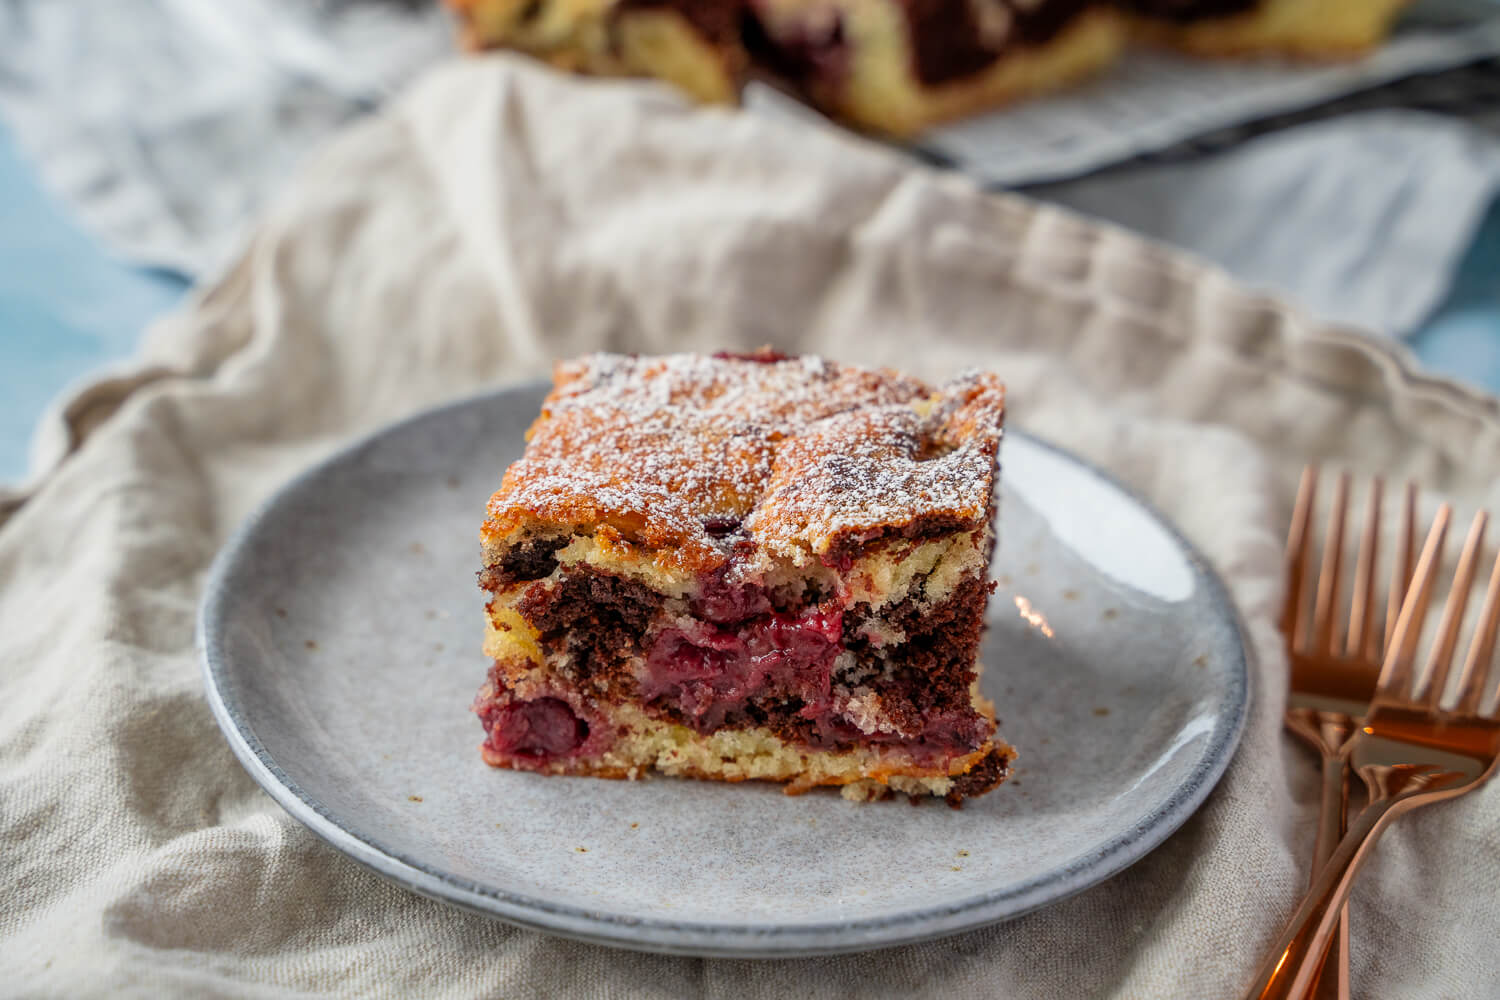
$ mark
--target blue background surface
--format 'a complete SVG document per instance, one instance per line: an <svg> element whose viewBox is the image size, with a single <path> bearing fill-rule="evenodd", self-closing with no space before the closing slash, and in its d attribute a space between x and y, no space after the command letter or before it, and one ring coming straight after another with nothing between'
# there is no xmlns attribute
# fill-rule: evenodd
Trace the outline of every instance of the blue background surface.
<svg viewBox="0 0 1500 1000"><path fill-rule="evenodd" d="M17 482L26 473L29 444L37 418L48 404L72 382L108 363L131 357L144 326L180 301L189 284L179 276L136 268L118 260L78 228L55 199L42 190L4 128L0 126L0 482ZM1432 369L1500 393L1500 206L1497 202L1470 249L1445 303L1410 343L1419 357Z"/></svg>
<svg viewBox="0 0 1500 1000"><path fill-rule="evenodd" d="M131 356L144 325L177 302L188 286L180 277L133 268L111 257L68 218L63 208L41 188L4 129L0 126L0 482L16 482L24 475L31 436L39 414L68 384L107 363Z"/></svg>

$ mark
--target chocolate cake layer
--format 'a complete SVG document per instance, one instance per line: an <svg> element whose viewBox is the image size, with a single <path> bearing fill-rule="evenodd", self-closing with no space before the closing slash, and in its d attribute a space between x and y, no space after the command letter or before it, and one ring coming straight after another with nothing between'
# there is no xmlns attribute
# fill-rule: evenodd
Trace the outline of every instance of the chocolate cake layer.
<svg viewBox="0 0 1500 1000"><path fill-rule="evenodd" d="M863 673L878 666L893 672L893 678L877 689L885 698L900 697L915 712L923 714L968 707L974 674L971 664L976 663L984 626L982 614L994 585L977 577L960 582L948 599L931 606L912 596L876 614L858 605L846 617L844 645L856 660L845 681L858 682ZM875 621L904 633L904 641L895 647L875 648L863 631Z"/></svg>
<svg viewBox="0 0 1500 1000"><path fill-rule="evenodd" d="M1009 747L997 747L980 762L964 774L954 779L952 785L945 798L949 805L957 807L966 799L975 797L989 791L1005 781L1009 775L1015 754Z"/></svg>
<svg viewBox="0 0 1500 1000"><path fill-rule="evenodd" d="M556 553L569 543L567 535L541 538L526 538L503 552L499 560L479 573L480 588L493 592L509 584L539 579L550 575L557 566Z"/></svg>
<svg viewBox="0 0 1500 1000"><path fill-rule="evenodd" d="M618 699L633 695L636 681L629 668L630 658L642 655L641 643L649 625L662 611L667 599L641 584L617 576L586 571L567 573L555 587L530 587L516 604L516 610L538 634L538 644L562 676L603 696Z"/></svg>

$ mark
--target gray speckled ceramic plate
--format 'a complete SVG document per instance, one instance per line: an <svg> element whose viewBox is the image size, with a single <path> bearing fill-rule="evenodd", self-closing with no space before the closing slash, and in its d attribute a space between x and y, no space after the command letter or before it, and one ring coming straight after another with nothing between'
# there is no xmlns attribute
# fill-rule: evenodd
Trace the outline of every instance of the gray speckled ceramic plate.
<svg viewBox="0 0 1500 1000"><path fill-rule="evenodd" d="M956 812L938 802L853 804L829 790L791 799L774 786L717 784L659 778L633 783L493 771L479 759L480 728L468 707L484 676L477 534L486 497L519 451L544 389L529 387L480 397L419 416L356 445L290 483L242 528L215 563L199 619L200 643L212 709L242 763L282 806L336 848L415 891L538 929L624 947L689 954L784 956L863 949L943 935L1024 913L1106 879L1163 842L1206 798L1234 751L1246 710L1248 673L1237 620L1218 579L1162 519L1098 472L1024 435L1010 433L1002 450L1004 492L985 685L1021 758L1014 780Z"/></svg>

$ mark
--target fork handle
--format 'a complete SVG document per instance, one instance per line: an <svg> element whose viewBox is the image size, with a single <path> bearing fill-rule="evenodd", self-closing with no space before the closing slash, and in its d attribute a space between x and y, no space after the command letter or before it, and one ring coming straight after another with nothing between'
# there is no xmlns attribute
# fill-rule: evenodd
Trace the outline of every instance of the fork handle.
<svg viewBox="0 0 1500 1000"><path fill-rule="evenodd" d="M1380 834L1392 819L1411 805L1410 798L1418 792L1413 788L1406 794L1370 803L1358 816L1316 879L1266 962L1257 974L1255 985L1246 995L1247 1000L1292 1000L1304 997L1319 969L1354 881Z"/></svg>
<svg viewBox="0 0 1500 1000"><path fill-rule="evenodd" d="M1347 820L1350 770L1345 759L1335 751L1322 756L1322 781L1320 811L1312 865L1315 882L1318 873L1327 863L1343 837ZM1349 988L1350 946L1347 905L1340 907L1332 941L1325 952L1311 989L1305 995L1312 1000L1350 1000ZM1323 734L1326 739L1334 739L1340 748L1346 742L1352 725L1352 720L1341 719L1337 732Z"/></svg>

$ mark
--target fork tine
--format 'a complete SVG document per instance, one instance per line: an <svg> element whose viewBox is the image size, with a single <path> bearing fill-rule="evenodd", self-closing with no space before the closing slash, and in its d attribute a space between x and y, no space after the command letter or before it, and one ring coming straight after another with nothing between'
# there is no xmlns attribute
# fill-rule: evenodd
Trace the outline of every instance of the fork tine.
<svg viewBox="0 0 1500 1000"><path fill-rule="evenodd" d="M1414 481L1408 481L1404 498L1401 530L1392 566L1391 582L1388 590L1383 649L1387 654L1391 648L1395 630L1404 598L1409 588L1413 573L1414 542L1416 531L1416 502L1417 488Z"/></svg>
<svg viewBox="0 0 1500 1000"><path fill-rule="evenodd" d="M1372 610L1375 570L1378 558L1378 546L1383 486L1381 478L1376 476L1372 481L1366 508L1366 520L1356 559L1352 605L1345 653L1352 658L1367 654L1371 660L1378 659L1378 650L1373 649L1373 619Z"/></svg>
<svg viewBox="0 0 1500 1000"><path fill-rule="evenodd" d="M1485 690L1489 667L1496 643L1497 628L1500 624L1500 553L1497 557L1489 582L1479 621L1458 682L1459 692L1455 713L1473 716L1478 714Z"/></svg>
<svg viewBox="0 0 1500 1000"><path fill-rule="evenodd" d="M1432 586L1440 567L1442 546L1451 515L1451 506L1445 503L1439 509L1429 532L1410 587L1406 593L1377 684L1376 699L1409 702L1413 660L1431 598Z"/></svg>
<svg viewBox="0 0 1500 1000"><path fill-rule="evenodd" d="M1476 567L1482 547L1488 516L1483 510L1476 513L1464 545L1444 610L1436 640L1430 652L1424 672L1427 678L1426 701L1430 710L1436 710L1444 693L1460 631L1467 607Z"/></svg>
<svg viewBox="0 0 1500 1000"><path fill-rule="evenodd" d="M1304 591L1310 539L1309 531L1316 494L1318 471L1317 465L1309 464L1304 469L1300 481L1286 547L1286 576L1288 586L1282 618L1282 630L1293 648L1300 648L1305 615L1304 606Z"/></svg>
<svg viewBox="0 0 1500 1000"><path fill-rule="evenodd" d="M1324 542L1313 620L1312 650L1316 653L1332 653L1338 618L1337 603L1341 587L1342 559L1350 477L1349 472L1343 472L1336 481L1329 514L1329 523Z"/></svg>

